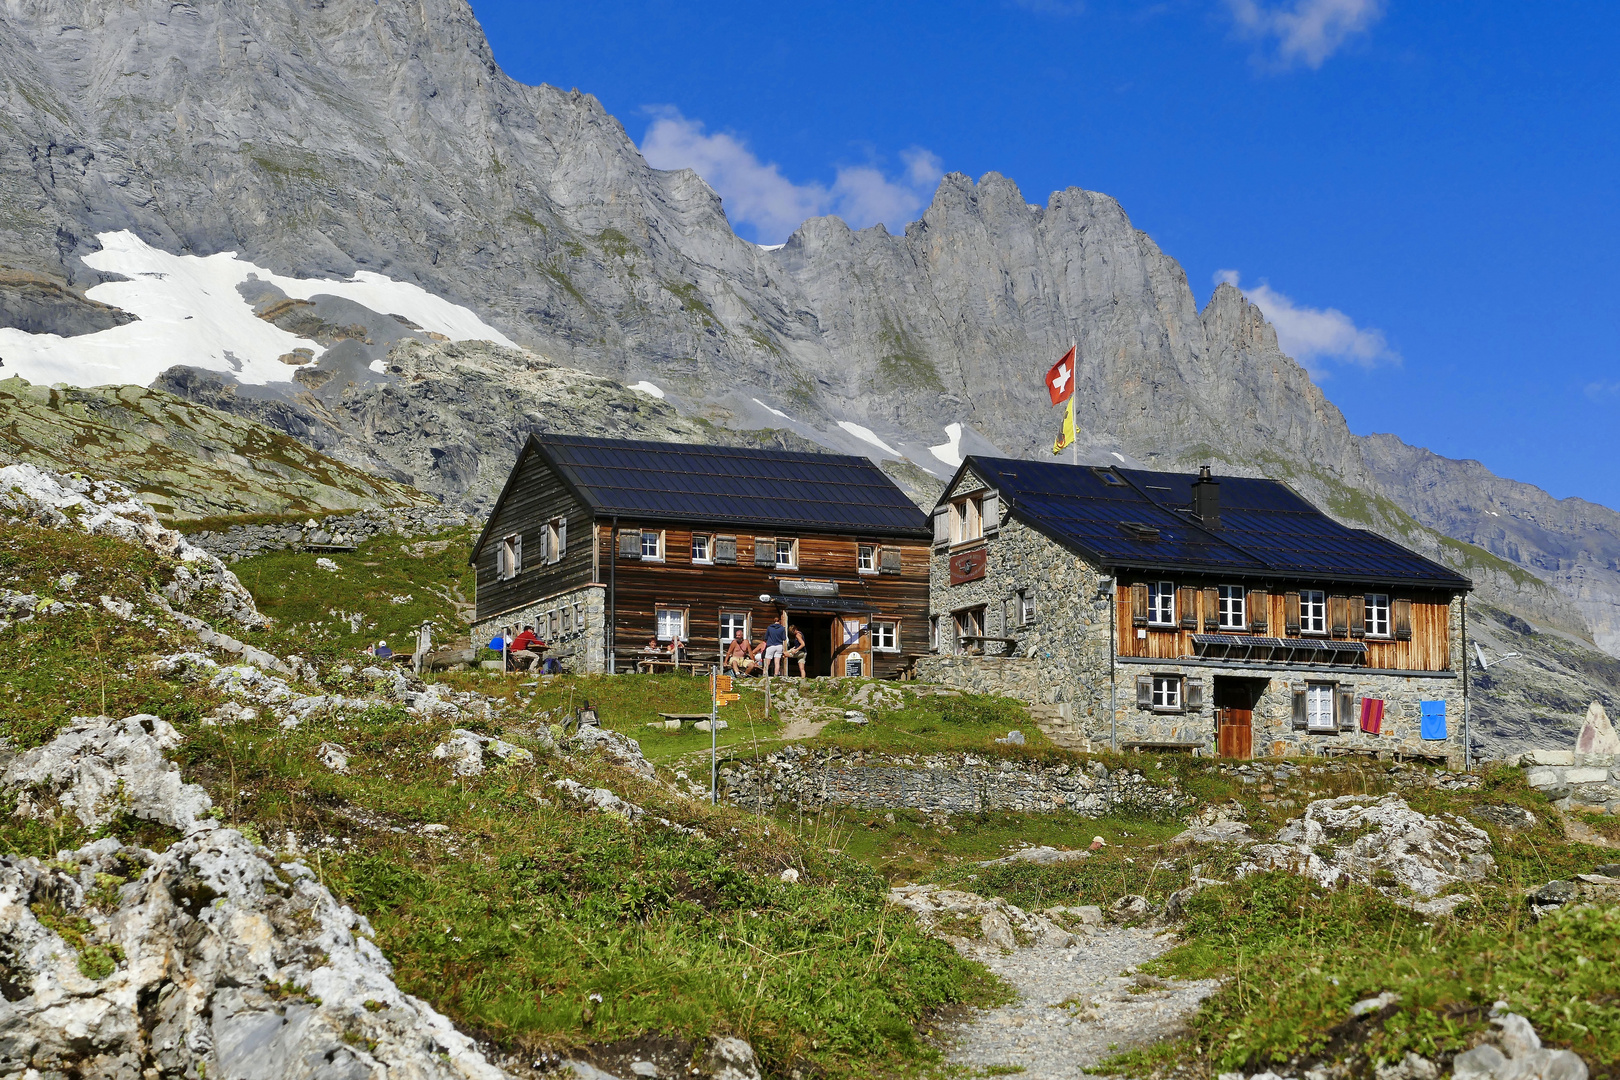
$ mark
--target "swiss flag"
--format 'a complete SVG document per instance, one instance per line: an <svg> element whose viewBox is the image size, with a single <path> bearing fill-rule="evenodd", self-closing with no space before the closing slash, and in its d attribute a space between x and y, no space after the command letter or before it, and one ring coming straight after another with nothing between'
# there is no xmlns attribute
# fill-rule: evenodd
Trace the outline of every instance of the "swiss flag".
<svg viewBox="0 0 1620 1080"><path fill-rule="evenodd" d="M1057 405L1069 399L1072 395L1074 388L1076 349L1073 347L1053 366L1046 375L1046 381L1052 404Z"/></svg>

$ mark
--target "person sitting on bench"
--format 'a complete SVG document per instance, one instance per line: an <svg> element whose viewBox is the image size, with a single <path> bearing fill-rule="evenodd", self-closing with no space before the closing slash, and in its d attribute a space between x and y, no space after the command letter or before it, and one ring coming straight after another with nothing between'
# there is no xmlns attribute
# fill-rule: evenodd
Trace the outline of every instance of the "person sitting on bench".
<svg viewBox="0 0 1620 1080"><path fill-rule="evenodd" d="M735 674L746 676L755 673L759 667L759 661L743 633L739 629L728 647L724 665Z"/></svg>
<svg viewBox="0 0 1620 1080"><path fill-rule="evenodd" d="M541 652L530 648L535 645L543 644L534 632L533 625L524 625L522 631L510 644L507 651L508 670L535 670L541 659Z"/></svg>

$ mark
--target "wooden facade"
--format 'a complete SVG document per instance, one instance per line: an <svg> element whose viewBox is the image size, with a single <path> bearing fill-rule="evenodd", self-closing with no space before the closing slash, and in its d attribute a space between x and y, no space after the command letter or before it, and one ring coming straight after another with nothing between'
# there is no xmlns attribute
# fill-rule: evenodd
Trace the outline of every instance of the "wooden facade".
<svg viewBox="0 0 1620 1080"><path fill-rule="evenodd" d="M1116 653L1121 658L1170 660L1197 659L1201 652L1193 636L1215 634L1243 637L1364 643L1367 653L1350 667L1421 672L1444 672L1452 669L1449 594L1429 591L1390 594L1389 634L1368 634L1362 594L1328 584L1306 585L1326 593L1327 632L1313 635L1300 629L1298 589L1282 583L1246 589L1245 626L1221 628L1218 589L1220 584L1197 579L1173 578L1176 594L1174 625L1166 626L1149 621L1145 575L1121 571L1115 602ZM1166 580L1163 574L1151 577L1154 582Z"/></svg>
<svg viewBox="0 0 1620 1080"><path fill-rule="evenodd" d="M595 490L570 480L571 472L551 457L551 443L537 437L522 451L472 555L476 581L475 642L532 621L544 638L566 629L581 647L574 654L599 657L603 670L634 671L650 639L667 640L678 631L690 661L716 662L722 657L722 630L744 629L750 640L762 640L769 622L784 621L805 633L810 675L890 675L928 650L929 535L925 516L865 459L588 440L557 445L623 453L647 467L625 482L650 486L654 475L670 475L670 499L658 490L652 501L678 503L689 512L679 515L628 513L626 505L602 504L620 494L603 483ZM657 473L660 468L678 469L682 459L719 453L741 458L742 476L702 474L682 493L679 472ZM780 472L804 469L817 487L801 509L793 505L794 482L747 476L751 452ZM849 524L839 529L840 477L848 473ZM900 528L875 528L861 520L875 506ZM731 512L751 505L778 518ZM758 502L758 490L770 487L772 499ZM728 483L742 493L728 500Z"/></svg>
<svg viewBox="0 0 1620 1080"><path fill-rule="evenodd" d="M665 556L658 561L622 555L610 524L597 523L596 551L602 584L609 586L607 603L612 615L621 668L656 633L659 608L684 611L685 638L695 660L719 659L722 616L731 613L745 614L751 639L762 639L767 623L783 619L806 632L812 675L845 674L850 655L859 656L861 674L886 675L928 648L929 546L918 540L889 541L877 536L801 534L797 536L738 534L735 530L619 521L620 537L629 530L658 529ZM736 560L733 564L694 563L691 552L693 535L736 538ZM778 539L793 540L798 562L793 569L755 564L756 547L763 540L773 547ZM883 548L899 553L895 572L861 573L857 564L860 544L873 545L879 566ZM836 585L837 597L796 598L784 595L783 583L814 582ZM867 623L896 623L895 643L874 650ZM859 628L855 644L846 644L846 638Z"/></svg>

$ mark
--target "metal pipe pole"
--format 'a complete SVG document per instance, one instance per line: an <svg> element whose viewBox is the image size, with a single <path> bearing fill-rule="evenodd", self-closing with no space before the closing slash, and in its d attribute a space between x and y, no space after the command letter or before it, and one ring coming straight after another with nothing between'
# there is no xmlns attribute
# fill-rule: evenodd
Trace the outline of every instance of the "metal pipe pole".
<svg viewBox="0 0 1620 1080"><path fill-rule="evenodd" d="M1117 597L1118 577L1116 572L1111 583L1108 596L1110 615L1109 625L1110 665L1110 708L1111 750L1117 753L1118 748L1117 735Z"/></svg>
<svg viewBox="0 0 1620 1080"><path fill-rule="evenodd" d="M721 669L715 668L716 674L711 677L711 781L711 805L717 805L717 714L719 689L718 684L718 671Z"/></svg>
<svg viewBox="0 0 1620 1080"><path fill-rule="evenodd" d="M1461 661L1463 668L1463 727L1465 772L1472 772L1472 765L1470 722L1470 671L1467 646L1468 642L1467 601L1467 594L1463 593L1461 607Z"/></svg>
<svg viewBox="0 0 1620 1080"><path fill-rule="evenodd" d="M614 516L611 523L610 534L609 571L609 593L607 609L607 624L604 631L607 653L607 670L609 674L616 674L615 639L616 607L616 570L618 539L618 518Z"/></svg>

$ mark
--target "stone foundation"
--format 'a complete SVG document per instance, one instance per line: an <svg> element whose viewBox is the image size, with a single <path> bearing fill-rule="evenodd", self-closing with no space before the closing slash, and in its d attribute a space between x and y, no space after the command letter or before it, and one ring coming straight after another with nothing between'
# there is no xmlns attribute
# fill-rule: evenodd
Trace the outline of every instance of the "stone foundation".
<svg viewBox="0 0 1620 1080"><path fill-rule="evenodd" d="M1564 751L1535 750L1522 755L1518 763L1526 769L1526 783L1550 797L1560 809L1576 809L1620 814L1620 755L1583 753Z"/></svg>
<svg viewBox="0 0 1620 1080"><path fill-rule="evenodd" d="M724 799L740 808L761 811L781 806L813 811L825 808L900 809L954 814L999 811L1042 813L1069 812L1086 818L1117 812L1143 816L1175 816L1195 801L1176 789L1149 782L1136 770L1107 770L1100 762L1047 765L1022 761L985 759L969 754L904 757L790 747L759 760L734 760L721 765L720 782Z"/></svg>
<svg viewBox="0 0 1620 1080"><path fill-rule="evenodd" d="M469 639L475 649L485 646L497 634L510 629L515 634L525 625L534 625L538 635L547 641L552 649L545 655L563 660L571 672L578 673L601 673L606 671L606 636L605 586L592 584L580 588L534 601L524 606L485 619L473 625ZM571 611L569 630L561 629L564 609Z"/></svg>

